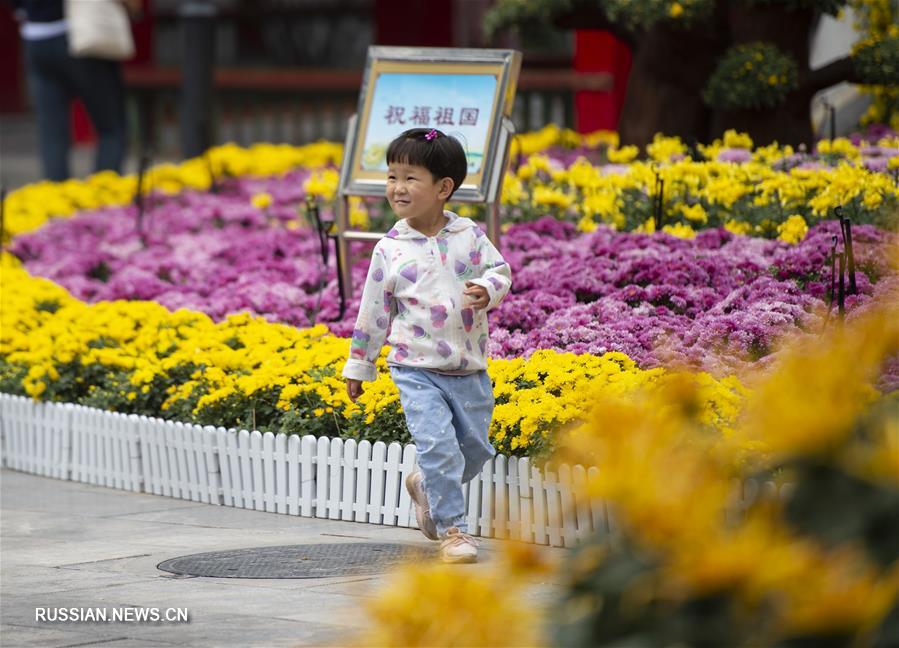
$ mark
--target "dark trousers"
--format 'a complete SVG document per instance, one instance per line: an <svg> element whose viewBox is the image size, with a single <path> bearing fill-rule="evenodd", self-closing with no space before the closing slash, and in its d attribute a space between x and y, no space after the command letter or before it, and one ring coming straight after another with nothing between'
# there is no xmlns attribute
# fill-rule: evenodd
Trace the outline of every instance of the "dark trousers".
<svg viewBox="0 0 899 648"><path fill-rule="evenodd" d="M71 99L80 98L84 104L98 137L95 164L95 171L108 170L121 172L126 143L126 122L124 86L120 62L89 58L73 58L68 54L67 36L61 35L56 37L25 42L29 79L34 104L37 110L41 159L45 178L59 182L70 177L69 163L70 131L69 107Z"/></svg>

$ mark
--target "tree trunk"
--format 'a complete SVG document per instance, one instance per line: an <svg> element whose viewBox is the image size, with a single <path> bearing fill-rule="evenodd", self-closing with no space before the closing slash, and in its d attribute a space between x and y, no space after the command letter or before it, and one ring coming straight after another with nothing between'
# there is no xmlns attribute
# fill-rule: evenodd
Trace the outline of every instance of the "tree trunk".
<svg viewBox="0 0 899 648"><path fill-rule="evenodd" d="M635 52L619 125L619 130L622 143L642 146L650 142L656 132L679 136L689 142L706 141L711 111L703 102L701 92L718 59L728 45L726 34L705 24L702 28L680 30L659 24L642 37Z"/></svg>

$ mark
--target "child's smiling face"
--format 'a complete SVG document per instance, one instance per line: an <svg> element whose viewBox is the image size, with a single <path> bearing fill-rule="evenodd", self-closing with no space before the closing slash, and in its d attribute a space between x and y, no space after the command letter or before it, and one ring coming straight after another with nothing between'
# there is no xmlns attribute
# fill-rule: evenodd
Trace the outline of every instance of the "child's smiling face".
<svg viewBox="0 0 899 648"><path fill-rule="evenodd" d="M452 181L449 177L436 180L428 169L422 166L394 162L389 165L387 177L386 196L391 207L398 217L413 220L438 214L442 214L444 205L452 190Z"/></svg>

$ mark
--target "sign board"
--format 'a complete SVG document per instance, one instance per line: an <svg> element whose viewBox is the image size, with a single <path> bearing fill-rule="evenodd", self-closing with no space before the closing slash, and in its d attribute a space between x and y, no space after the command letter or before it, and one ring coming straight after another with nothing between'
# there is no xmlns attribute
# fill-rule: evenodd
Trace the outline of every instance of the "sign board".
<svg viewBox="0 0 899 648"><path fill-rule="evenodd" d="M490 202L495 200L505 159L510 119L521 62L521 53L511 50L387 47L374 46L369 48L356 118L350 125L341 177L341 195L383 195L386 184L386 151L390 142L403 131L414 127L435 128L460 141L468 157L468 171L465 181L453 196L453 201Z"/></svg>
<svg viewBox="0 0 899 648"><path fill-rule="evenodd" d="M453 202L487 202L487 236L499 247L499 219L498 206L513 129L511 115L521 63L521 53L511 50L390 47L369 47L357 112L349 121L340 178L336 225L342 314L348 297L353 294L350 251L350 240L379 240L385 233L350 230L348 196L384 196L386 187L386 151L391 140L410 128L435 128L459 140L466 152L468 168L465 180L452 197Z"/></svg>

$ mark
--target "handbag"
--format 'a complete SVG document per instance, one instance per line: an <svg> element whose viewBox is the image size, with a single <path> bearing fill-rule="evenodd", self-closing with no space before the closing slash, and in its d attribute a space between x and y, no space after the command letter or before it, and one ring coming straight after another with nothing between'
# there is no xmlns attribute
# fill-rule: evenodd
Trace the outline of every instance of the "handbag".
<svg viewBox="0 0 899 648"><path fill-rule="evenodd" d="M68 36L69 52L74 58L96 58L120 61L130 59L134 54L135 48L127 11L120 0L65 0L65 13L68 26Z"/></svg>

